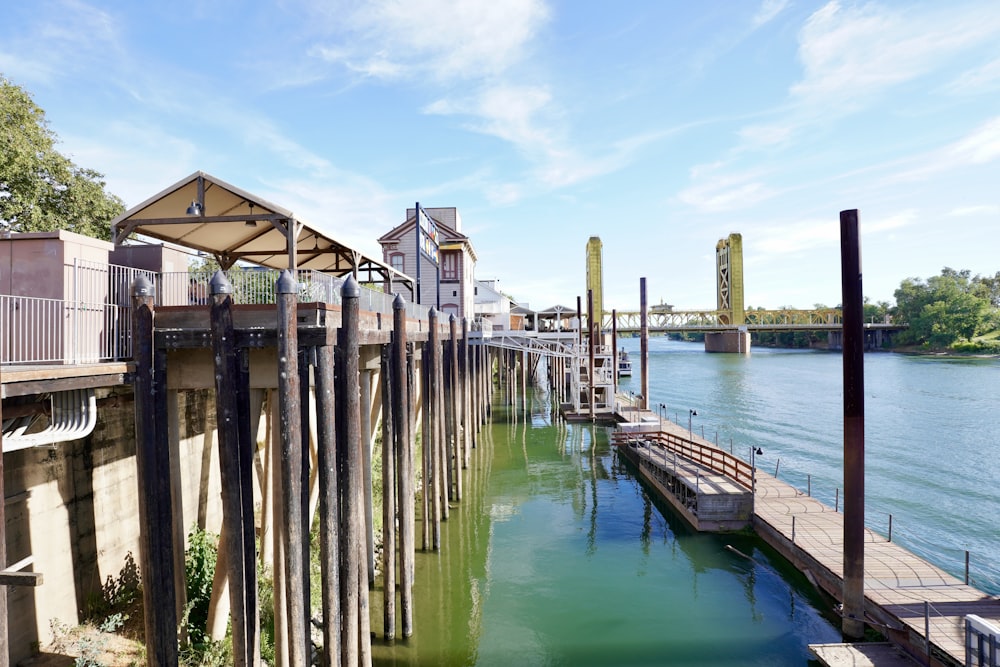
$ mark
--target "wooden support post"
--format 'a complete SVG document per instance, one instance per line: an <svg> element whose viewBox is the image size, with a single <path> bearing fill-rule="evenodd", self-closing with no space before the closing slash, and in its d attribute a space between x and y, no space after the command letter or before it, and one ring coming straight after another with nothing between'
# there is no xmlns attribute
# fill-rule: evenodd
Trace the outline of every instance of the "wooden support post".
<svg viewBox="0 0 1000 667"><path fill-rule="evenodd" d="M285 612L287 616L287 653L291 665L305 665L310 650L306 622L304 576L303 567L307 536L303 535L302 438L302 422L298 350L297 311L298 285L291 272L286 270L282 272L276 283L279 414L281 437L280 449L281 493L284 513L281 537L284 565Z"/></svg>
<svg viewBox="0 0 1000 667"><path fill-rule="evenodd" d="M242 457L247 447L241 440L249 430L241 423L249 420L248 407L240 411L239 397L249 397L249 389L240 387L242 379L232 317L232 287L222 271L218 271L210 282L211 307L210 316L213 355L215 362L216 424L219 453L223 518L221 537L226 541L219 549L225 556L233 637L232 642L234 664L238 667L258 664L259 648L257 640L258 618L256 606L256 566L253 554L246 561L245 536L254 534L254 515L244 516L243 481L243 466L252 466L252 461Z"/></svg>
<svg viewBox="0 0 1000 667"><path fill-rule="evenodd" d="M618 349L617 326L617 313L616 309L612 309L612 361L613 365L612 369L613 375L613 391L616 395L619 381L618 364Z"/></svg>
<svg viewBox="0 0 1000 667"><path fill-rule="evenodd" d="M360 429L363 460L363 488L365 496L365 530L367 558L367 580L370 588L374 586L375 578L375 551L373 514L374 510L372 467L372 411L371 370L361 370L359 379L361 424Z"/></svg>
<svg viewBox="0 0 1000 667"><path fill-rule="evenodd" d="M396 616L396 532L395 528L396 504L396 459L395 450L397 445L395 435L396 406L393 396L394 370L392 354L388 346L382 345L381 350L382 433L382 451L381 455L382 475L382 563L383 585L383 622L384 638L390 641L395 638Z"/></svg>
<svg viewBox="0 0 1000 667"><path fill-rule="evenodd" d="M422 406L421 433L421 459L423 487L421 508L422 512L422 548L425 552L431 549L431 520L433 483L431 461L430 412L428 368L429 341L422 344L421 366L420 364L421 386L420 398Z"/></svg>
<svg viewBox="0 0 1000 667"><path fill-rule="evenodd" d="M595 386L596 378L595 357L596 335L596 329L594 321L594 305L593 290L587 289L588 345L589 367L588 371L589 387L588 395L589 409L589 416L592 423L595 419L595 401L596 393Z"/></svg>
<svg viewBox="0 0 1000 667"><path fill-rule="evenodd" d="M342 325L338 333L337 414L337 428L338 480L341 493L341 534L345 540L341 552L341 605L343 621L341 647L342 664L351 666L370 660L369 607L363 527L363 514L362 465L360 425L359 356L359 310L360 286L351 275L345 282L342 289Z"/></svg>
<svg viewBox="0 0 1000 667"><path fill-rule="evenodd" d="M472 430L469 394L469 380L470 370L468 334L468 319L463 317L461 323L461 339L459 344L461 401L461 419L464 463L463 468L469 468L472 444Z"/></svg>
<svg viewBox="0 0 1000 667"><path fill-rule="evenodd" d="M449 318L449 351L448 355L449 363L448 399L450 416L449 422L451 430L451 443L452 449L450 455L454 457L455 489L455 499L461 502L463 494L461 470L464 466L464 457L461 437L460 414L459 362L458 347L457 319L453 313Z"/></svg>
<svg viewBox="0 0 1000 667"><path fill-rule="evenodd" d="M439 369L441 352L437 311L431 307L428 317L428 341L425 347L424 364L426 368L427 383L425 388L428 431L425 435L425 447L428 451L428 464L430 468L430 485L427 491L431 497L431 548L437 552L440 548L440 524L442 517L442 498L444 491L444 479L442 475L440 424L440 397L442 393L439 376Z"/></svg>
<svg viewBox="0 0 1000 667"><path fill-rule="evenodd" d="M148 664L155 667L177 664L178 654L175 600L169 448L167 442L165 368L159 370L154 344L154 287L145 277L140 276L132 285L133 316L132 335L135 370L134 390L135 400L136 457L140 524L140 560L144 583L143 588L145 631Z"/></svg>
<svg viewBox="0 0 1000 667"><path fill-rule="evenodd" d="M317 419L317 459L319 491L321 588L323 613L324 667L332 667L340 664L341 621L340 590L340 570L338 562L340 543L337 463L334 374L334 346L320 346L317 353L316 383Z"/></svg>
<svg viewBox="0 0 1000 667"><path fill-rule="evenodd" d="M859 639L864 635L864 463L864 339L863 300L858 213L857 209L840 212L843 309L843 346L844 442L844 551L843 616L842 631L848 638Z"/></svg>
<svg viewBox="0 0 1000 667"><path fill-rule="evenodd" d="M649 341L647 300L646 277L640 277L640 352L641 374L641 397L640 404L643 409L648 409L649 379L649 375L648 371L649 365Z"/></svg>
<svg viewBox="0 0 1000 667"><path fill-rule="evenodd" d="M303 594L302 607L305 641L305 650L308 657L311 653L311 564L310 560L311 498L311 478L310 471L312 443L311 406L312 401L310 368L312 364L312 347L298 347L300 442L298 461L293 473L299 476L298 483L300 510L300 534L303 542L301 550L302 570L302 588Z"/></svg>
<svg viewBox="0 0 1000 667"><path fill-rule="evenodd" d="M403 637L412 636L412 594L413 572L409 565L414 546L414 503L411 443L411 418L406 355L407 351L405 305L401 295L396 295L393 305L394 317L392 343L392 369L393 373L392 394L395 449L396 460L399 537L400 588Z"/></svg>

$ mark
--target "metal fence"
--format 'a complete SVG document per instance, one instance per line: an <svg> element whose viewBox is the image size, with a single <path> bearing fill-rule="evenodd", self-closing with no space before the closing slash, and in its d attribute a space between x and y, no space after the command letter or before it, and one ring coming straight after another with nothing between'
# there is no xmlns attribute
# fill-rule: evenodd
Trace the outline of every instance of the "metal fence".
<svg viewBox="0 0 1000 667"><path fill-rule="evenodd" d="M81 364L131 359L131 291L134 281L142 274L156 287L156 306L204 305L208 303L213 272L156 273L129 267L76 260L72 266L67 266L64 279L64 299L0 295L0 330L3 334L0 364ZM234 269L225 273L233 288L233 301L238 304L275 304L275 285L280 274L278 270ZM298 271L299 302L341 304L344 279L313 271ZM394 296L362 285L359 309L392 315ZM427 320L429 307L406 301L406 317Z"/></svg>

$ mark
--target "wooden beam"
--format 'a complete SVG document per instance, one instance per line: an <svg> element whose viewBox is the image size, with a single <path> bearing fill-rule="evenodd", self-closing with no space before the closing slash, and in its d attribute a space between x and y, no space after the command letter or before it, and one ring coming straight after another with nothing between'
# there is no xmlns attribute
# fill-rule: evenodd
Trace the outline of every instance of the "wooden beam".
<svg viewBox="0 0 1000 667"><path fill-rule="evenodd" d="M17 572L6 570L0 571L0 586L29 586L34 587L42 585L43 581L43 574L36 572Z"/></svg>

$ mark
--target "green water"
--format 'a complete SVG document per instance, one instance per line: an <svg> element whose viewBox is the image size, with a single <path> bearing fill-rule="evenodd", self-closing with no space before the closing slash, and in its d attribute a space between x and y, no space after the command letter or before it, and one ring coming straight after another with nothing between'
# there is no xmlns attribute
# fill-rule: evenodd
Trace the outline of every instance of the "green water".
<svg viewBox="0 0 1000 667"><path fill-rule="evenodd" d="M819 596L804 579L771 554L754 537L699 535L651 499L626 463L617 459L604 428L553 422L547 404L537 401L526 418L497 407L492 425L485 427L465 480L465 496L442 527L442 552L416 554L415 635L387 646L382 640L381 590L372 595L373 654L377 665L801 665L809 663L808 643L840 641L828 611L832 602ZM753 558L748 560L724 548L728 543Z"/></svg>

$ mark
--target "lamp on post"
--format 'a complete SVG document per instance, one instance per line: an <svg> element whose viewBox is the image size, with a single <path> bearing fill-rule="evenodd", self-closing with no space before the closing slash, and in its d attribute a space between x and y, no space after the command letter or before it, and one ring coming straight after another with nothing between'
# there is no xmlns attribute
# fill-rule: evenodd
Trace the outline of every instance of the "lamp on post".
<svg viewBox="0 0 1000 667"><path fill-rule="evenodd" d="M698 414L695 409L689 409L689 439L693 440L692 418Z"/></svg>

